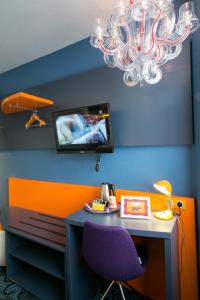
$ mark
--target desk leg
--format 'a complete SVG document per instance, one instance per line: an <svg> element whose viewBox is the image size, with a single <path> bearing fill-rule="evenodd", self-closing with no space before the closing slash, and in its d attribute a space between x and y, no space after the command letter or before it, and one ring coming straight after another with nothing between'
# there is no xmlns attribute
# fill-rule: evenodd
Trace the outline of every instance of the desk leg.
<svg viewBox="0 0 200 300"><path fill-rule="evenodd" d="M167 294L166 299L169 300L178 300L180 299L180 295L179 274L179 260L178 245L177 226L176 224L172 233L171 238L169 238L165 239L165 266L166 286L166 290Z"/></svg>
<svg viewBox="0 0 200 300"><path fill-rule="evenodd" d="M100 278L87 266L82 257L81 248L82 250L82 237L83 229L82 227L66 224L66 264L65 268L66 272L66 290L67 300L76 300L80 299L83 300L87 300L94 297L97 291L100 282Z"/></svg>

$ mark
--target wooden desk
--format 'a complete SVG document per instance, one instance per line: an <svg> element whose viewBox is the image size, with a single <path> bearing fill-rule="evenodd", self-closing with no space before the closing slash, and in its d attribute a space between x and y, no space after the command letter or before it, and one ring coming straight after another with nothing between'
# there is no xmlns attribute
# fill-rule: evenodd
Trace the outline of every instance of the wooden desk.
<svg viewBox="0 0 200 300"><path fill-rule="evenodd" d="M154 217L150 220L123 219L119 217L119 213L115 213L106 215L89 213L81 210L65 218L66 226L66 285L67 296L69 300L76 300L78 299L87 300L94 295L99 283L99 279L87 266L83 261L81 252L82 240L82 233L85 220L99 224L113 226L121 226L127 229L130 235L155 238L160 238L164 240L165 260L165 273L167 300L178 300L180 296L179 286L178 253L177 222L175 218L170 221L163 221L155 219Z"/></svg>

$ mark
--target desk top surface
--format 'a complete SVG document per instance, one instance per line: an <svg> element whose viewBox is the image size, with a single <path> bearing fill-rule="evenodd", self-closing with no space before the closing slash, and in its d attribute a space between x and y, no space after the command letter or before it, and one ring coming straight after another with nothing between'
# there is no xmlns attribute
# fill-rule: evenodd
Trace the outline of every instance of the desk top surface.
<svg viewBox="0 0 200 300"><path fill-rule="evenodd" d="M96 214L88 212L82 209L71 215L65 218L65 223L73 225L83 227L85 221L90 221L101 225L116 226L120 226L127 229L129 233L133 235L149 237L164 238L170 238L173 231L177 222L175 217L169 221L159 220L152 216L151 220L137 219L132 219L120 218L119 212L108 214Z"/></svg>

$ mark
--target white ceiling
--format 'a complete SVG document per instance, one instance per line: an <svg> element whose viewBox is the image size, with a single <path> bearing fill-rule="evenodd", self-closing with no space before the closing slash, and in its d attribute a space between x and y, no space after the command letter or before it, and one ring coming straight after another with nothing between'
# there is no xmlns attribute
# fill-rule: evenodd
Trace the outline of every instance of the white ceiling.
<svg viewBox="0 0 200 300"><path fill-rule="evenodd" d="M108 17L112 6L112 0L0 0L0 74L18 66L34 60L38 58L74 43L91 35L95 22L97 16L104 17Z"/></svg>

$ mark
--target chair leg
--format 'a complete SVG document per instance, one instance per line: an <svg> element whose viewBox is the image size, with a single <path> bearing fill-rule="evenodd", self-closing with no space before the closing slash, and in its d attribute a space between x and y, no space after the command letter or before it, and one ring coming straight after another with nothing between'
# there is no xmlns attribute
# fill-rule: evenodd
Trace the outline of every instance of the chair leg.
<svg viewBox="0 0 200 300"><path fill-rule="evenodd" d="M123 300L126 300L124 294L121 284L118 282L119 287L122 295Z"/></svg>
<svg viewBox="0 0 200 300"><path fill-rule="evenodd" d="M113 280L109 286L101 299L102 300L104 299L107 294L114 283L116 281Z"/></svg>

